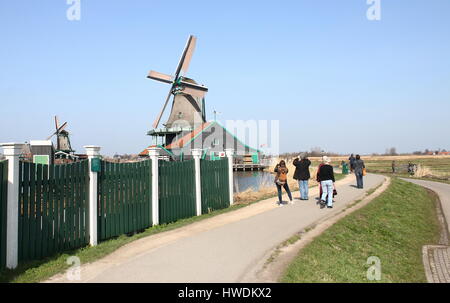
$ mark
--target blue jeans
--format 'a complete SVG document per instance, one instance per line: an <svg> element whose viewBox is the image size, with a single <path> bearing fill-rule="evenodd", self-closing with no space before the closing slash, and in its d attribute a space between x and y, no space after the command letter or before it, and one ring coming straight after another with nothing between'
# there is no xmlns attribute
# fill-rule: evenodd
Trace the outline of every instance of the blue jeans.
<svg viewBox="0 0 450 303"><path fill-rule="evenodd" d="M298 180L299 187L300 193L301 200L302 199L308 200L308 180Z"/></svg>
<svg viewBox="0 0 450 303"><path fill-rule="evenodd" d="M282 186L278 184L276 184L278 192L278 197L280 205L282 202ZM283 186L283 187L287 193L290 200L291 201L292 201L292 197L287 181Z"/></svg>
<svg viewBox="0 0 450 303"><path fill-rule="evenodd" d="M361 172L355 172L357 184L357 188L363 188L363 173Z"/></svg>
<svg viewBox="0 0 450 303"><path fill-rule="evenodd" d="M324 201L327 199L327 194L328 196L327 206L332 206L333 204L333 181L331 180L327 180L325 181L321 181L321 184L323 192L322 195L321 200Z"/></svg>

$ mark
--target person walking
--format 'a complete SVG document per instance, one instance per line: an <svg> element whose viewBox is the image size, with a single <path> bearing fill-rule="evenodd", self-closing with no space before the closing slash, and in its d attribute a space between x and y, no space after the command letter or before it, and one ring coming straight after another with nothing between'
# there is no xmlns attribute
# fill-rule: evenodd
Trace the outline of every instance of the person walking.
<svg viewBox="0 0 450 303"><path fill-rule="evenodd" d="M351 154L350 158L349 156L350 171L351 172L355 171L354 170L354 165L356 158L355 160L354 154Z"/></svg>
<svg viewBox="0 0 450 303"><path fill-rule="evenodd" d="M365 167L364 161L360 158L360 155L356 155L356 159L354 163L354 170L356 178L357 184L357 188L363 188L363 179Z"/></svg>
<svg viewBox="0 0 450 303"><path fill-rule="evenodd" d="M310 178L310 172L309 168L311 164L311 162L307 157L305 154L301 154L298 158L294 159L293 164L296 167L293 178L298 181L300 193L300 200L309 200L309 195L308 182Z"/></svg>
<svg viewBox="0 0 450 303"><path fill-rule="evenodd" d="M396 172L396 164L395 160L391 162L393 163L391 164L392 168L392 173L395 174Z"/></svg>
<svg viewBox="0 0 450 303"><path fill-rule="evenodd" d="M321 208L325 208L325 204L329 208L333 208L333 198L334 184L335 180L333 168L330 164L331 160L329 157L325 156L323 158L323 164L320 168L318 174L318 178L320 182L322 188L321 203Z"/></svg>
<svg viewBox="0 0 450 303"><path fill-rule="evenodd" d="M290 204L293 204L292 196L288 185L287 179L287 175L289 171L284 160L281 160L276 166L274 170L276 174L275 181L276 187L277 185L278 197L278 201L279 199L278 205L283 206L282 197L282 187L283 187L288 195L290 202Z"/></svg>

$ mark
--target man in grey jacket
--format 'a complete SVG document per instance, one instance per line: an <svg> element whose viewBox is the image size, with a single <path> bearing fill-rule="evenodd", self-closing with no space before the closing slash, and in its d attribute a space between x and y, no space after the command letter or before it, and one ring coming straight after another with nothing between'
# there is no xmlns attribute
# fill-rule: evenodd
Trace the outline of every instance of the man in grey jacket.
<svg viewBox="0 0 450 303"><path fill-rule="evenodd" d="M364 161L362 159L361 161L360 155L356 155L356 158L354 162L354 170L356 177L357 184L357 188L363 188L363 170L365 167Z"/></svg>

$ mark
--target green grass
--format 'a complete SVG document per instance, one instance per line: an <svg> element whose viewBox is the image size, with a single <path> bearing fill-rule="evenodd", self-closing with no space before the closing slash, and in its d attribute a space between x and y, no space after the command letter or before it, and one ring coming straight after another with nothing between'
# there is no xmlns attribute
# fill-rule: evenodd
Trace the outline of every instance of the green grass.
<svg viewBox="0 0 450 303"><path fill-rule="evenodd" d="M342 219L306 246L289 266L280 281L289 283L306 282L372 282L367 280L366 275L369 265L365 264L370 256L375 256L381 259L381 282L426 282L422 257L422 246L428 244L437 244L439 237L439 224L437 218L435 205L437 197L421 187L393 177L390 187L382 194L366 206Z"/></svg>
<svg viewBox="0 0 450 303"><path fill-rule="evenodd" d="M406 167L409 162L426 167L444 177L450 177L450 158L434 158L415 158L400 160L395 160L397 168L406 173ZM393 160L371 160L370 158L364 161L369 172L387 173L391 173L392 171L391 165Z"/></svg>
<svg viewBox="0 0 450 303"><path fill-rule="evenodd" d="M33 283L45 280L68 269L70 265L66 264L67 257L76 256L80 258L81 264L93 262L100 259L113 252L119 248L133 241L159 233L175 229L215 216L242 208L269 198L277 197L275 193L270 195L266 195L254 201L245 201L245 204L237 204L225 209L219 210L203 215L180 220L173 223L151 227L140 233L130 236L125 235L102 242L97 246L93 247L86 247L58 254L41 260L22 263L14 270L5 270L0 272L0 283ZM346 177L340 174L335 174L336 181Z"/></svg>

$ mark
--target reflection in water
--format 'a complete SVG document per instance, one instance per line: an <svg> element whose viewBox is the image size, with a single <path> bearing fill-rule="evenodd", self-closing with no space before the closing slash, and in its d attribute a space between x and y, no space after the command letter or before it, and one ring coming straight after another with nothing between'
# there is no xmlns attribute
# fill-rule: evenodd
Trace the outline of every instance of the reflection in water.
<svg viewBox="0 0 450 303"><path fill-rule="evenodd" d="M274 175L266 171L235 171L233 175L234 183L234 192L242 192L250 188L257 191L259 188L274 185Z"/></svg>

